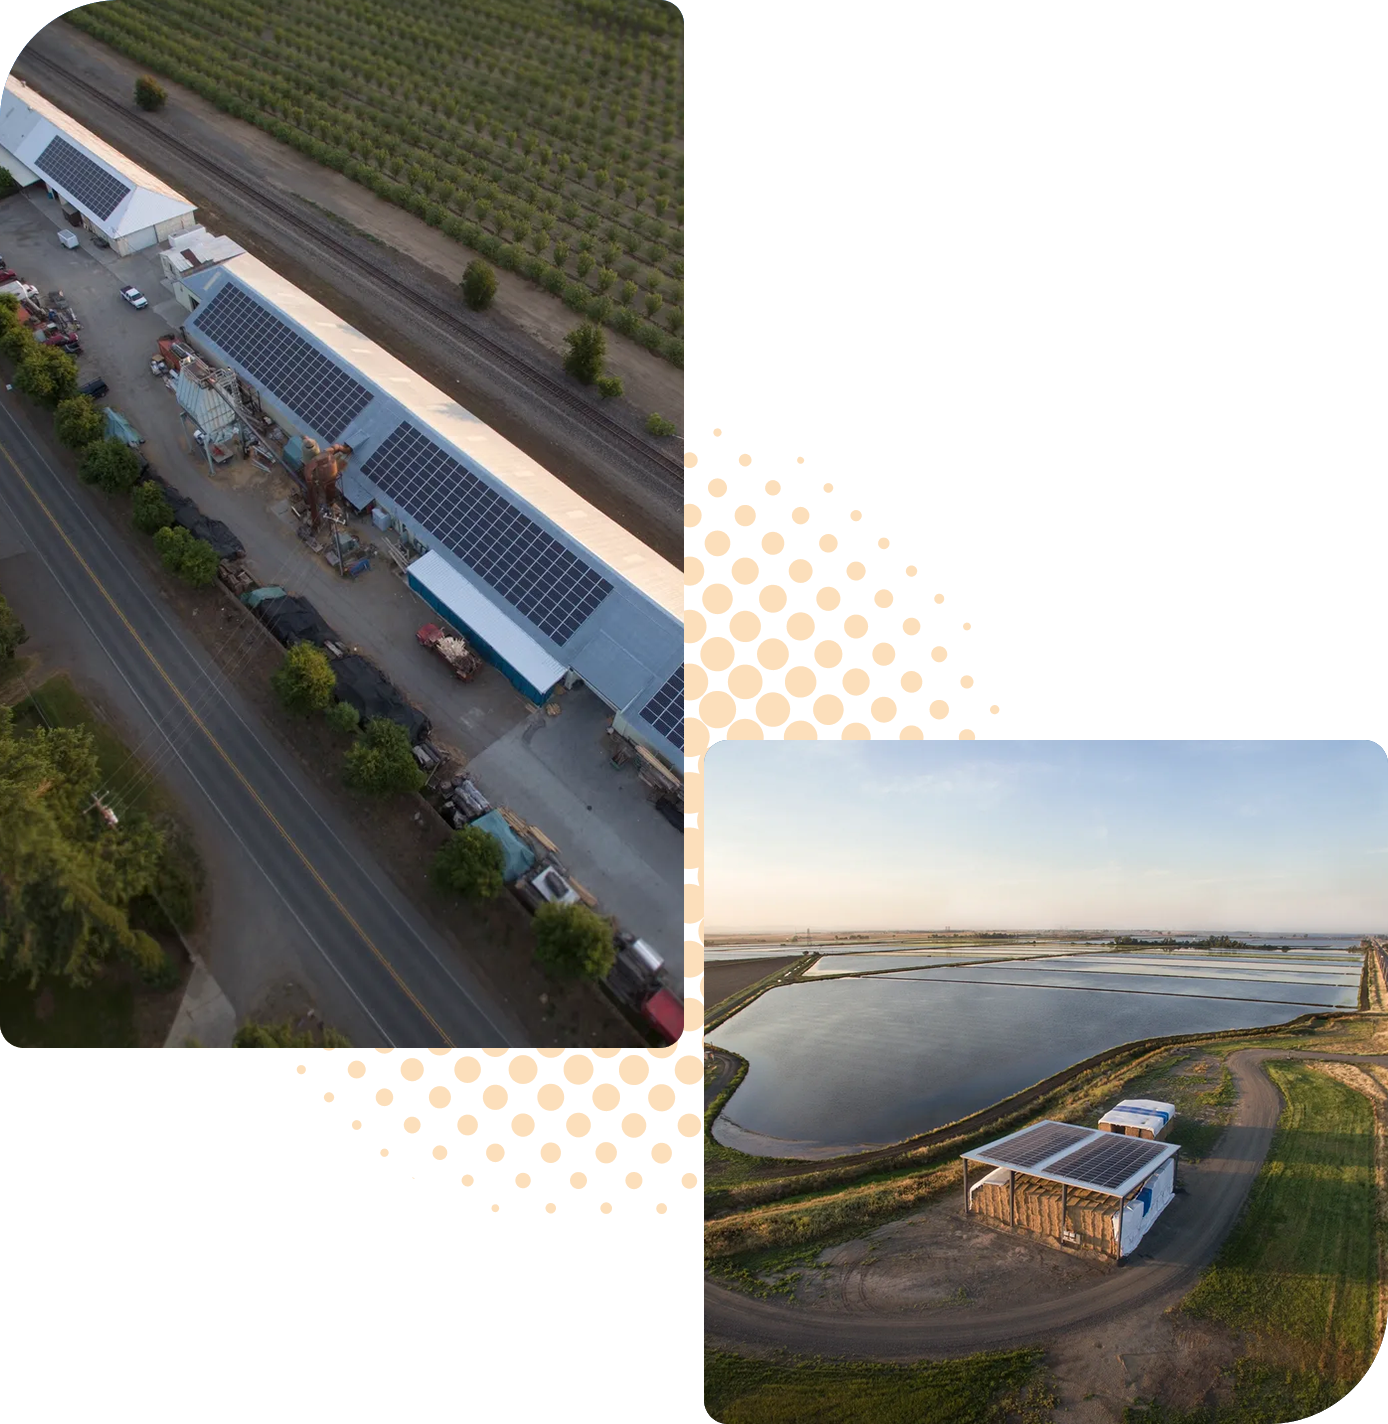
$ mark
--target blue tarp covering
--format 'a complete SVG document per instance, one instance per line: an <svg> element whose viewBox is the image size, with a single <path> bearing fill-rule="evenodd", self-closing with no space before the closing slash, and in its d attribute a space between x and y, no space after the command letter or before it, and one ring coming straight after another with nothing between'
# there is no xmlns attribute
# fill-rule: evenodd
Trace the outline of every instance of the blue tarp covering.
<svg viewBox="0 0 1388 1424"><path fill-rule="evenodd" d="M471 822L470 825L491 834L501 843L505 857L503 877L508 884L520 878L534 863L534 856L531 850L517 835L499 811L493 810Z"/></svg>
<svg viewBox="0 0 1388 1424"><path fill-rule="evenodd" d="M133 448L143 442L139 433L124 416L109 406L104 408L106 438L117 438Z"/></svg>

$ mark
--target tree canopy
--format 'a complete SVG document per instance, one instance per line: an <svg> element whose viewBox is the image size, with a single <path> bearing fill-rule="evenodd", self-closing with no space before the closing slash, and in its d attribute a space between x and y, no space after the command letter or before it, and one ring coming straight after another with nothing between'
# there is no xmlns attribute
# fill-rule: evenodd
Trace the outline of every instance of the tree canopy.
<svg viewBox="0 0 1388 1424"><path fill-rule="evenodd" d="M132 492L132 519L138 529L151 535L172 523L174 510L160 486L152 481L144 481L136 486Z"/></svg>
<svg viewBox="0 0 1388 1424"><path fill-rule="evenodd" d="M140 477L140 462L133 450L120 439L106 438L88 446L82 456L79 466L79 475L84 481L95 484L110 493L122 493L131 489Z"/></svg>
<svg viewBox="0 0 1388 1424"><path fill-rule="evenodd" d="M167 99L167 94L163 87L151 76L145 75L137 79L134 88L135 103L143 110L152 112L163 108Z"/></svg>
<svg viewBox="0 0 1388 1424"><path fill-rule="evenodd" d="M377 718L366 723L362 734L347 751L345 758L345 779L352 788L379 796L416 792L423 784L426 777L413 757L409 737L404 728L389 720Z"/></svg>
<svg viewBox="0 0 1388 1424"><path fill-rule="evenodd" d="M503 891L504 850L496 837L474 826L465 826L453 833L436 854L431 870L432 879L439 887L475 900L495 898Z"/></svg>
<svg viewBox="0 0 1388 1424"><path fill-rule="evenodd" d="M24 351L14 376L14 387L52 409L77 393L78 369L74 358L55 347L39 344L30 337L30 347Z"/></svg>
<svg viewBox="0 0 1388 1424"><path fill-rule="evenodd" d="M602 374L606 356L606 336L601 328L590 322L582 325L569 332L564 339L568 350L564 360L565 370L583 384L591 384Z"/></svg>
<svg viewBox="0 0 1388 1424"><path fill-rule="evenodd" d="M168 960L157 942L130 923L128 908L156 885L162 846L161 836L146 818L131 813L113 827L90 809L101 781L92 735L85 729L62 728L19 731L10 708L0 705L0 975L26 978L31 985L53 973L78 986L89 984L105 962L124 961L157 975Z"/></svg>
<svg viewBox="0 0 1388 1424"><path fill-rule="evenodd" d="M562 904L547 902L539 907L534 917L535 956L544 968L559 976L596 980L605 978L616 962L612 923L582 903Z"/></svg>
<svg viewBox="0 0 1388 1424"><path fill-rule="evenodd" d="M60 401L56 407L54 421L55 433L60 442L74 450L83 450L103 437L104 417L96 408L90 396L82 393Z"/></svg>
<svg viewBox="0 0 1388 1424"><path fill-rule="evenodd" d="M332 701L336 680L326 654L312 643L298 642L287 649L280 666L271 676L272 686L282 705L289 711L304 716L327 709Z"/></svg>
<svg viewBox="0 0 1388 1424"><path fill-rule="evenodd" d="M28 640L28 634L23 624L13 612L5 598L0 595L0 663L13 658L19 645Z"/></svg>
<svg viewBox="0 0 1388 1424"><path fill-rule="evenodd" d="M467 265L460 284L465 303L474 310L482 310L490 305L495 296L498 284L495 272L489 264L479 258L471 260Z"/></svg>
<svg viewBox="0 0 1388 1424"><path fill-rule="evenodd" d="M166 569L192 586L206 586L214 582L220 560L214 548L205 540L196 538L186 529L180 526L158 528L154 535L155 546Z"/></svg>

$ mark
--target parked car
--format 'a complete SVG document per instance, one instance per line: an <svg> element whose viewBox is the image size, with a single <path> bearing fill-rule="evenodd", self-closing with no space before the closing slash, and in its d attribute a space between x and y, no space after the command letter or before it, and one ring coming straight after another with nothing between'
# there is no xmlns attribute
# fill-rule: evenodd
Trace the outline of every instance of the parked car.
<svg viewBox="0 0 1388 1424"><path fill-rule="evenodd" d="M148 305L148 301L138 288L132 286L122 289L121 294L124 300L135 309L145 309Z"/></svg>
<svg viewBox="0 0 1388 1424"><path fill-rule="evenodd" d="M107 395L109 389L107 383L99 376L79 387L79 394L84 394L95 400Z"/></svg>
<svg viewBox="0 0 1388 1424"><path fill-rule="evenodd" d="M19 280L17 274L14 270L7 267L0 266L0 283L6 283Z"/></svg>
<svg viewBox="0 0 1388 1424"><path fill-rule="evenodd" d="M80 245L79 240L75 233L68 229L60 229L57 234L57 238L61 245L69 249L77 249Z"/></svg>

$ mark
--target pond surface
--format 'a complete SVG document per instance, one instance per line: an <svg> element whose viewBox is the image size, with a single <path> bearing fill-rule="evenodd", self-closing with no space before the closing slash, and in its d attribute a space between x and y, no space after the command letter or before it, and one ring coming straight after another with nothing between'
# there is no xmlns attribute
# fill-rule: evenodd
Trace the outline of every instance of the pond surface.
<svg viewBox="0 0 1388 1424"><path fill-rule="evenodd" d="M1146 1037L1273 1025L1318 1009L1355 1007L1360 964L1274 965L1249 956L1223 966L1203 959L1188 967L1158 955L1115 955L1107 965L1079 956L1016 964L968 965L788 984L765 994L714 1031L710 1041L747 1057L750 1071L714 1127L717 1140L746 1151L775 1155L817 1157L900 1140L972 1113L1107 1048Z"/></svg>

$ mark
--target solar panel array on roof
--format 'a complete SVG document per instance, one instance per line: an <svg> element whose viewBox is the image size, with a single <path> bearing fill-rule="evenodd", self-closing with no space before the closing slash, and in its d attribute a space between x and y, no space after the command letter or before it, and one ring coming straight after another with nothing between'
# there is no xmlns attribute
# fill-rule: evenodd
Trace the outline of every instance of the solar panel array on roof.
<svg viewBox="0 0 1388 1424"><path fill-rule="evenodd" d="M684 692L683 683L683 666L676 669L642 709L640 715L651 726L674 745L682 751L682 732Z"/></svg>
<svg viewBox="0 0 1388 1424"><path fill-rule="evenodd" d="M361 474L394 501L557 645L563 645L609 594L614 585L409 422L401 422L362 465Z"/></svg>
<svg viewBox="0 0 1388 1424"><path fill-rule="evenodd" d="M54 137L32 163L75 199L104 221L132 190L131 186L110 173L62 137Z"/></svg>
<svg viewBox="0 0 1388 1424"><path fill-rule="evenodd" d="M1111 1134L1105 1134L1048 1164L1047 1173L1087 1183L1099 1188L1111 1190L1121 1185L1156 1157L1170 1151L1166 1143Z"/></svg>
<svg viewBox="0 0 1388 1424"><path fill-rule="evenodd" d="M1090 1136L1089 1129L1068 1124L1044 1123L1001 1144L990 1144L989 1154L997 1160L1019 1168L1029 1168L1060 1151L1067 1146Z"/></svg>
<svg viewBox="0 0 1388 1424"><path fill-rule="evenodd" d="M211 339L310 428L333 442L370 401L372 393L235 283L225 282L212 299L194 314L195 328Z"/></svg>

